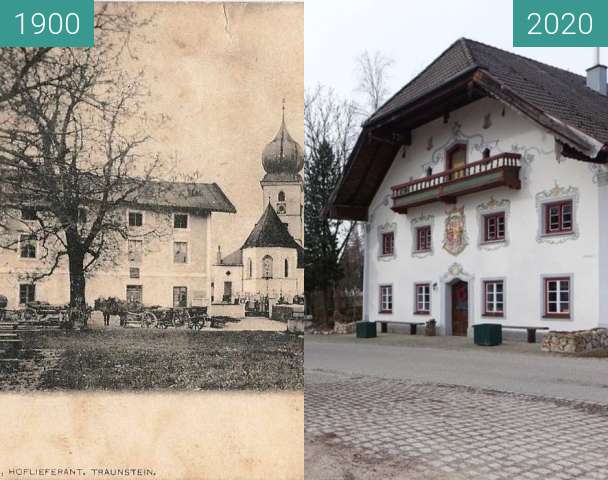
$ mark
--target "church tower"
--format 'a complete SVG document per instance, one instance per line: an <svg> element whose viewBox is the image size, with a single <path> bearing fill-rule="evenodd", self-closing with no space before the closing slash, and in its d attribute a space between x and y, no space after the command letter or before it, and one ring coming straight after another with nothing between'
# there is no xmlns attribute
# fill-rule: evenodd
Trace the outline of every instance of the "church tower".
<svg viewBox="0 0 608 480"><path fill-rule="evenodd" d="M283 106L283 113L281 126L276 136L266 147L263 152L262 159L263 166L266 173L261 182L263 194L263 208L272 205L282 222L287 225L289 232L299 245L303 246L304 232L303 218L304 200L303 178L300 174L304 166L304 154L302 148L290 135L285 124L285 106Z"/></svg>

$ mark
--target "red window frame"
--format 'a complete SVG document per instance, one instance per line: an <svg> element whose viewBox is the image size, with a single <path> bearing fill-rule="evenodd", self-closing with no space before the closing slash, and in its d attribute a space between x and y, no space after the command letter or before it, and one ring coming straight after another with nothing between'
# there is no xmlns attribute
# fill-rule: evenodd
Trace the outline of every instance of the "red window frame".
<svg viewBox="0 0 608 480"><path fill-rule="evenodd" d="M415 283L414 294L415 296L414 301L415 309L414 314L422 315L426 315L430 314L431 306L431 287L429 283ZM420 298L421 294L423 296L428 296L428 302L425 302L424 298ZM424 289L427 289L425 294ZM424 304L427 303L427 305Z"/></svg>
<svg viewBox="0 0 608 480"><path fill-rule="evenodd" d="M385 255L393 255L394 251L394 232L388 232L382 234L382 254Z"/></svg>
<svg viewBox="0 0 608 480"><path fill-rule="evenodd" d="M506 225L505 212L499 212L490 214L484 216L484 242L496 242L505 240L506 230ZM501 234L499 226L502 219L502 232ZM493 233L490 231L493 227Z"/></svg>
<svg viewBox="0 0 608 480"><path fill-rule="evenodd" d="M505 297L504 280L489 280L483 282L483 316L494 317L504 317ZM500 303L502 303L502 310L492 310L489 308L488 297L488 286L491 284L500 284L502 287L502 300ZM495 298L493 304L499 303L498 302ZM492 294L497 295L496 289Z"/></svg>
<svg viewBox="0 0 608 480"><path fill-rule="evenodd" d="M379 292L380 301L379 306L379 313L389 314L393 312L393 289L392 285L380 285ZM390 303L390 309L385 309L383 299L385 288L389 292L390 296Z"/></svg>
<svg viewBox="0 0 608 480"><path fill-rule="evenodd" d="M544 233L547 235L571 233L573 229L573 204L572 200L566 200L564 201L548 203L544 205L544 219L545 223L544 228ZM567 227L564 218L567 214L564 211L567 207L569 210L569 222L567 222Z"/></svg>
<svg viewBox="0 0 608 480"><path fill-rule="evenodd" d="M428 226L423 226L416 228L416 251L420 252L431 251L432 240L431 227L427 225Z"/></svg>
<svg viewBox="0 0 608 480"><path fill-rule="evenodd" d="M543 282L544 298L544 318L548 318L569 319L571 316L572 289L572 283L570 277L545 277ZM561 288L561 282L567 282L567 301L562 301L561 298L556 295L556 299L554 301L550 301L549 296L549 282L560 282L560 287L558 291L560 294L564 292ZM550 303L556 303L558 307L559 311L550 312ZM567 311L562 311L561 306L562 303L567 303Z"/></svg>

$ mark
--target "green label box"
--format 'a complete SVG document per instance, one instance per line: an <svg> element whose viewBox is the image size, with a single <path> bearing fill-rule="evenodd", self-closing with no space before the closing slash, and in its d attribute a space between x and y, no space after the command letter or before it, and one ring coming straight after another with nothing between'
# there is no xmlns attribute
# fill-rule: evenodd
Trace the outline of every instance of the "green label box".
<svg viewBox="0 0 608 480"><path fill-rule="evenodd" d="M513 46L518 47L595 47L608 46L608 0L513 0Z"/></svg>
<svg viewBox="0 0 608 480"><path fill-rule="evenodd" d="M0 47L66 47L89 48L94 46L94 0L0 0Z"/></svg>

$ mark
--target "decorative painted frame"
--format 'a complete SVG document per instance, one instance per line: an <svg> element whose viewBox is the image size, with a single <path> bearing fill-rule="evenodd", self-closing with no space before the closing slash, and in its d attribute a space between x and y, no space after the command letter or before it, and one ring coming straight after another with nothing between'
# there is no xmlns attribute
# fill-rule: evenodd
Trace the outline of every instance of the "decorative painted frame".
<svg viewBox="0 0 608 480"><path fill-rule="evenodd" d="M497 200L492 196L489 201L478 205L476 208L477 213L478 235L478 239L477 244L479 249L491 251L506 247L510 244L510 230L509 226L510 220L510 208L511 202L507 199ZM503 240L489 241L485 241L485 216L497 213L504 213L505 221L505 236Z"/></svg>
<svg viewBox="0 0 608 480"><path fill-rule="evenodd" d="M421 216L411 219L410 224L412 237L411 256L415 258L423 258L434 255L434 231L435 217L432 215L428 215L424 216ZM431 229L431 246L430 250L420 251L417 250L417 229L421 227L428 227Z"/></svg>
<svg viewBox="0 0 608 480"><path fill-rule="evenodd" d="M573 186L565 187L561 187L556 183L552 189L540 192L536 194L536 207L538 220L537 223L537 235L536 239L537 243L561 244L569 240L576 240L579 236L578 216L579 194L579 189ZM572 231L567 233L549 234L545 233L545 205L547 204L567 200L572 200Z"/></svg>
<svg viewBox="0 0 608 480"><path fill-rule="evenodd" d="M384 224L377 227L377 234L378 246L377 257L379 261L391 261L397 258L397 222L388 222ZM383 234L390 233L392 232L394 236L393 245L393 251L391 255L387 255L383 254Z"/></svg>
<svg viewBox="0 0 608 480"><path fill-rule="evenodd" d="M575 320L574 315L574 301L575 297L574 290L574 273L557 273L555 274L541 274L540 279L540 293L539 297L540 299L540 310L539 314L541 321L545 322L549 321L568 322L572 322ZM545 284L546 280L556 278L567 278L569 281L569 297L570 309L568 317L551 316L547 316L546 311Z"/></svg>
<svg viewBox="0 0 608 480"><path fill-rule="evenodd" d="M507 282L506 277L485 277L480 279L480 317L487 319L494 319L503 321L507 319ZM485 294L485 282L502 282L503 286L503 310L501 315L494 315L486 313Z"/></svg>

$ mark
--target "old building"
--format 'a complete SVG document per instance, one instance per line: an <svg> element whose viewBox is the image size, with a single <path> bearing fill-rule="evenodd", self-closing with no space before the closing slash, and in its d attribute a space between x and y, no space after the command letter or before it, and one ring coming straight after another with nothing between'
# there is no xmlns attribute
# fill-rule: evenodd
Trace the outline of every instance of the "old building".
<svg viewBox="0 0 608 480"><path fill-rule="evenodd" d="M605 67L599 64L588 70L585 77L467 39L459 39L366 121L328 210L335 217L366 222L364 319L408 322L435 319L442 334L466 335L474 324L489 322L512 326L532 326L563 330L576 330L608 325L608 169L608 103Z"/></svg>
<svg viewBox="0 0 608 480"><path fill-rule="evenodd" d="M303 247L304 228L303 223L303 180L300 174L304 164L303 150L288 132L283 114L283 119L277 135L265 148L262 155L262 163L266 173L261 182L263 214L253 228L249 236L238 250L224 257L219 250L213 267L213 292L214 302L225 302L265 300L292 302L294 298L303 296L304 288Z"/></svg>
<svg viewBox="0 0 608 480"><path fill-rule="evenodd" d="M119 213L128 227L128 239L119 238L110 244L109 260L87 276L86 301L91 304L98 297L114 297L143 303L147 305L176 306L208 305L210 301L209 279L212 260L212 213L236 213L235 208L217 184L187 183L151 184L147 194L130 200ZM50 270L44 249L39 240L29 234L30 224L38 222L35 209L29 208L14 209L9 225L2 232L3 237L15 237L15 249L0 249L0 292L9 299L8 308L17 308L31 301L42 301L54 304L65 304L69 302L69 278L67 265L63 264L48 277L32 283L31 277Z"/></svg>

